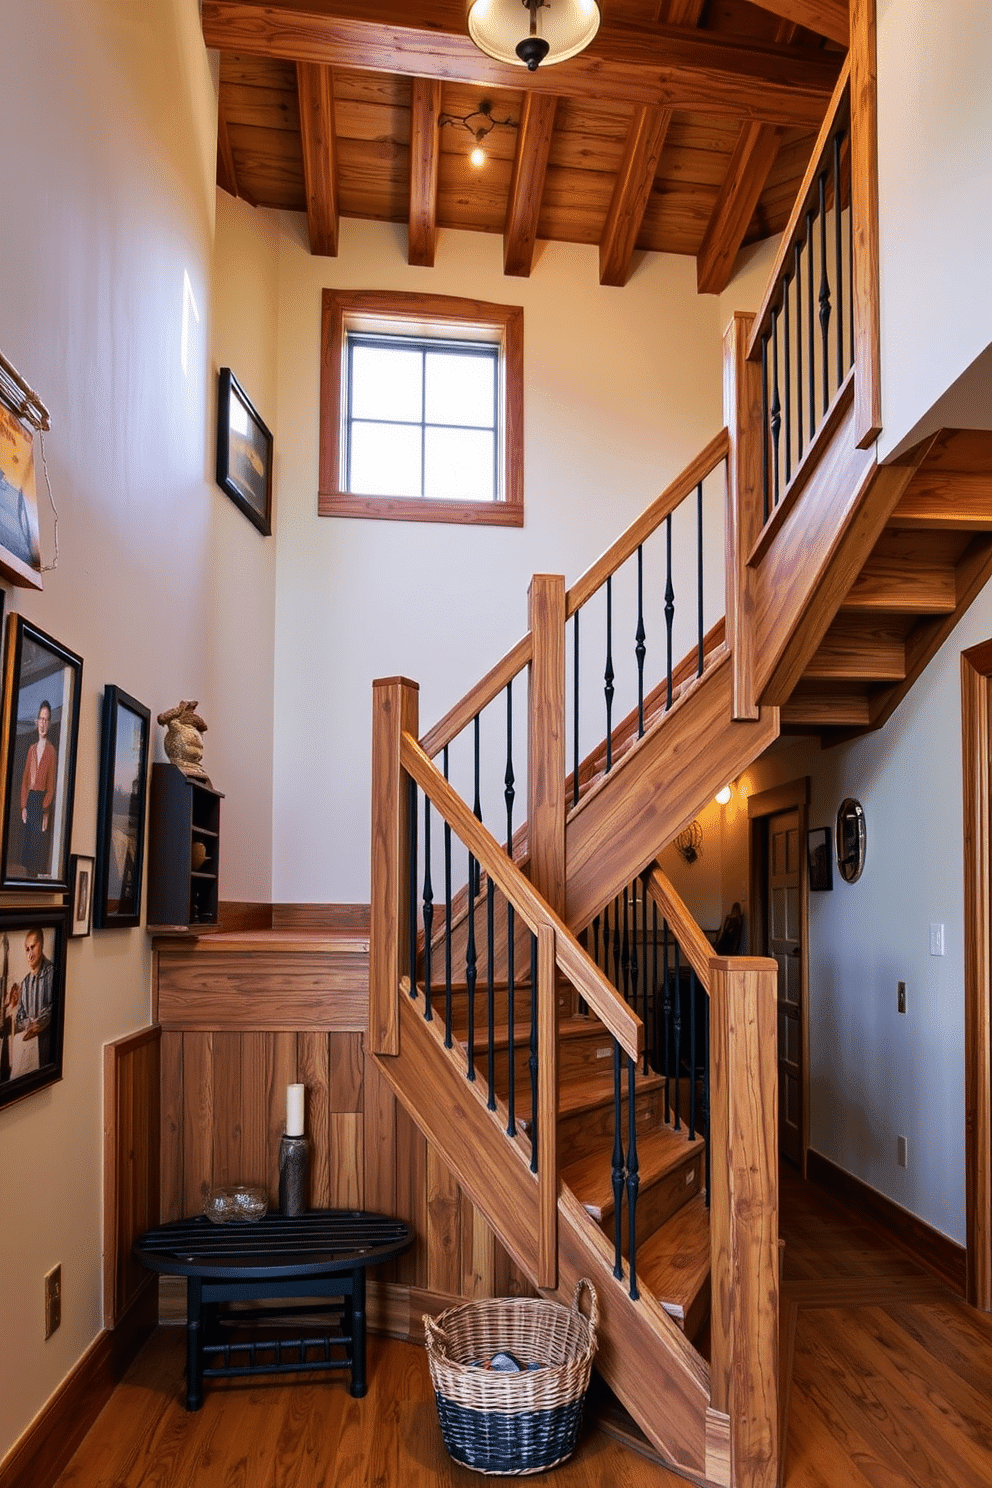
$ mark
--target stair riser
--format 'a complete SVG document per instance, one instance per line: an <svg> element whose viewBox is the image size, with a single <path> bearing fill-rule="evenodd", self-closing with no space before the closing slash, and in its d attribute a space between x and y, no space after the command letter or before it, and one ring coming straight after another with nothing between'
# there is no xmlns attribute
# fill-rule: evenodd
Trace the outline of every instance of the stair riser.
<svg viewBox="0 0 992 1488"><path fill-rule="evenodd" d="M611 1037L597 1024L589 1034L563 1039L559 1047L559 1085L563 1087L579 1084L612 1068L613 1047ZM500 1093L504 1092L508 1081L509 1051L505 1048L495 1051L496 1083ZM529 1045L517 1043L515 1054L517 1089L523 1079L529 1079ZM486 1057L485 1046L480 1044L477 1030L476 1059L484 1068ZM517 1024L519 1032L529 1031L527 1023L522 1021Z"/></svg>
<svg viewBox="0 0 992 1488"><path fill-rule="evenodd" d="M614 1137L614 1107L611 1103L589 1110L572 1112L559 1118L558 1133L559 1163L562 1167L598 1152L611 1153ZM636 1128L638 1135L664 1126L662 1092L650 1089L635 1096ZM622 1128L625 1142L628 1128L628 1101L623 1099L621 1111Z"/></svg>
<svg viewBox="0 0 992 1488"><path fill-rule="evenodd" d="M676 1168L658 1180L640 1188L637 1199L636 1214L637 1234L641 1240L649 1236L699 1193L704 1179L704 1165L702 1152L687 1152L686 1160ZM624 1256L629 1258L629 1211L625 1194L623 1204L622 1227L622 1245ZM611 1213L601 1222L601 1228L612 1241L614 1235L614 1218Z"/></svg>

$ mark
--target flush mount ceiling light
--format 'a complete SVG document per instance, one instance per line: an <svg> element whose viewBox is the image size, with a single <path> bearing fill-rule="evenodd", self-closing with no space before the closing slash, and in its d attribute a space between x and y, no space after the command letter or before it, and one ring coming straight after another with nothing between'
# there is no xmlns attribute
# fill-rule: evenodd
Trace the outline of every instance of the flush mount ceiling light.
<svg viewBox="0 0 992 1488"><path fill-rule="evenodd" d="M482 100L477 109L464 116L442 113L439 117L439 126L452 125L461 125L472 135L476 142L475 147L471 152L470 159L473 165L480 168L485 162L486 157L482 145L489 134L496 127L518 128L518 122L510 117L499 119L493 117L491 103L487 100Z"/></svg>
<svg viewBox="0 0 992 1488"><path fill-rule="evenodd" d="M594 38L600 23L599 7L595 0L467 0L466 6L469 35L475 44L490 57L503 62L525 66L532 72L543 62L548 65L566 60L582 51Z"/></svg>

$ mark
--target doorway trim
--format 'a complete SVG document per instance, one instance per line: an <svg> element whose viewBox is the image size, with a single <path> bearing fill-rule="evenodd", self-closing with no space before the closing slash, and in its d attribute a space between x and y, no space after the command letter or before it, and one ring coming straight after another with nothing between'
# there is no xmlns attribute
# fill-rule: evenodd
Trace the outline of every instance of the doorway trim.
<svg viewBox="0 0 992 1488"><path fill-rule="evenodd" d="M802 1023L801 1055L803 1082L801 1122L801 1164L803 1177L807 1177L810 1119L809 994L808 927L808 877L806 854L810 790L810 776L804 776L748 797L749 838L748 843L750 922L749 955L767 955L768 908L767 903L767 818L780 812L794 809L798 812L800 860L800 921L802 932L802 953L800 959L800 996Z"/></svg>
<svg viewBox="0 0 992 1488"><path fill-rule="evenodd" d="M961 652L964 898L966 1248L966 1301L985 1312L992 1312L992 958L992 833L989 826L992 807L992 643L991 639Z"/></svg>

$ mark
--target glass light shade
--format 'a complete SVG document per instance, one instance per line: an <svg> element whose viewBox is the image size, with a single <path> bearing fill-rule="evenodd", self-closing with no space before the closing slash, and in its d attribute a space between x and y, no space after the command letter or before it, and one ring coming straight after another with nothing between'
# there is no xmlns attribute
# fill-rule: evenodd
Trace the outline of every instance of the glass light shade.
<svg viewBox="0 0 992 1488"><path fill-rule="evenodd" d="M716 802L721 805L725 805L730 802L732 794L731 786L728 784L719 790L715 797Z"/></svg>
<svg viewBox="0 0 992 1488"><path fill-rule="evenodd" d="M495 59L516 66L526 65L514 50L529 34L530 12L525 0L467 0L466 7L469 36L479 49ZM582 51L594 39L600 23L600 11L596 0L550 0L537 11L537 34L548 44L549 50L543 62L545 66L566 60Z"/></svg>

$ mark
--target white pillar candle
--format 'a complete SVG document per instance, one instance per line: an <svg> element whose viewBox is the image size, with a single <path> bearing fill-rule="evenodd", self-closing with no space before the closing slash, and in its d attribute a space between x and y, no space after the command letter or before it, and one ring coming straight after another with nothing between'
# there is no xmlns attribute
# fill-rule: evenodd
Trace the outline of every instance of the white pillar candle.
<svg viewBox="0 0 992 1488"><path fill-rule="evenodd" d="M287 1136L302 1136L304 1132L304 1087L302 1083L287 1085L287 1110L285 1131Z"/></svg>

